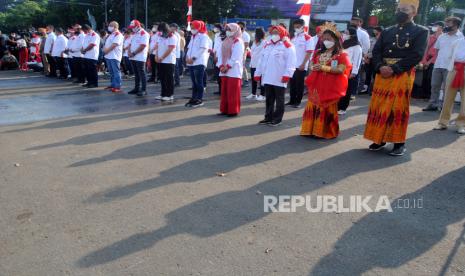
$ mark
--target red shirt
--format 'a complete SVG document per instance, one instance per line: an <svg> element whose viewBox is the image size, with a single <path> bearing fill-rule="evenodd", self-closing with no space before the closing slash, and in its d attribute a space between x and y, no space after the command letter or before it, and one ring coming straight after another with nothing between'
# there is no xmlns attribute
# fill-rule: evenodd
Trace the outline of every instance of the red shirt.
<svg viewBox="0 0 465 276"><path fill-rule="evenodd" d="M421 62L423 64L434 64L437 58L438 52L438 50L434 48L434 46L440 34L435 34L437 33L434 34L429 36L427 48L425 52L425 54Z"/></svg>

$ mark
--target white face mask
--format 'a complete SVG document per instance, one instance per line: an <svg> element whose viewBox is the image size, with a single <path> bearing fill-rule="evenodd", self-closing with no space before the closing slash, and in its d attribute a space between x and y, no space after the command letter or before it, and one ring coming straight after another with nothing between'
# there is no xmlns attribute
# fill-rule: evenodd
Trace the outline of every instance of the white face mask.
<svg viewBox="0 0 465 276"><path fill-rule="evenodd" d="M300 34L304 32L304 29L302 28L297 28L296 30L295 28L295 33L298 34Z"/></svg>
<svg viewBox="0 0 465 276"><path fill-rule="evenodd" d="M114 31L114 27L113 26L109 26L108 29L108 30L110 33Z"/></svg>
<svg viewBox="0 0 465 276"><path fill-rule="evenodd" d="M156 33L158 30L157 29L159 28L153 27L152 30L152 32Z"/></svg>
<svg viewBox="0 0 465 276"><path fill-rule="evenodd" d="M334 47L335 43L336 42L326 40L323 42L326 48L326 49L330 49L330 48Z"/></svg>
<svg viewBox="0 0 465 276"><path fill-rule="evenodd" d="M195 35L198 33L198 30L194 29L192 29L191 32L194 36Z"/></svg>
<svg viewBox="0 0 465 276"><path fill-rule="evenodd" d="M439 31L438 30L438 27L434 26L436 27L432 27L432 31L435 32Z"/></svg>
<svg viewBox="0 0 465 276"><path fill-rule="evenodd" d="M229 37L231 37L235 34L231 31L226 31L226 35Z"/></svg>
<svg viewBox="0 0 465 276"><path fill-rule="evenodd" d="M344 41L349 40L351 36L347 34L343 34L343 39Z"/></svg>
<svg viewBox="0 0 465 276"><path fill-rule="evenodd" d="M276 43L277 42L281 39L279 35L275 34L274 33L271 37L271 40Z"/></svg>
<svg viewBox="0 0 465 276"><path fill-rule="evenodd" d="M219 31L219 29L215 27L213 30L214 33L218 33Z"/></svg>

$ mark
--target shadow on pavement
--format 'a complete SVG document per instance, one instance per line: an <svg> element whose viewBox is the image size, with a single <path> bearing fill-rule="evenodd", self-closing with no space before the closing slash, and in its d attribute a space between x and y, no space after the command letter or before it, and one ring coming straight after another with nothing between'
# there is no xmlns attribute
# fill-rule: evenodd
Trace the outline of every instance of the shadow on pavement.
<svg viewBox="0 0 465 276"><path fill-rule="evenodd" d="M178 234L188 234L200 237L206 238L230 231L249 223L263 218L270 213L263 212L263 197L256 194L258 190L264 195L300 195L314 191L325 185L332 185L345 178L353 175L408 163L411 159L410 154L400 158L391 157L379 152L375 153L359 149L353 149L289 174L262 182L245 190L229 191L205 198L179 208L166 215L166 226L156 230L137 234L90 253L78 260L76 264L80 267L90 267L107 263L142 250L152 247L159 241ZM188 181L193 181L206 178L205 168L223 162L226 167L233 166L229 169L275 158L284 152L304 152L320 147L301 137L291 137L280 142L276 142L262 147L263 153L268 152L268 156L262 159L253 159L246 164L240 164L247 160L247 152L227 154L222 156L202 160L192 161L190 166L184 164L162 173L160 177L149 182L132 185L136 188L129 188L130 193L137 192L175 181L180 181L180 177ZM413 137L409 140L411 154L425 148L432 148L439 149L457 140L457 135L444 135L443 139L437 140L437 135L427 132ZM358 246L364 241L358 240L359 245L351 244L352 239L348 239L349 246L343 250L349 254L354 251L349 245ZM425 237L420 233L409 231L410 239L417 237L422 241ZM273 147L275 151L277 146L285 150L278 150L278 154L263 150L267 147ZM462 202L453 202L463 207L463 189L457 193ZM462 218L465 213L460 209L452 217ZM178 174L187 169L190 173L188 178ZM444 226L453 220L448 217L440 218L445 220ZM373 261L382 259L378 250ZM336 141L330 141L319 144L325 146ZM405 237L391 236L403 241ZM463 176L463 170L455 175ZM196 176L191 174L200 171ZM337 171L328 168L338 168ZM425 220L428 226L430 221Z"/></svg>

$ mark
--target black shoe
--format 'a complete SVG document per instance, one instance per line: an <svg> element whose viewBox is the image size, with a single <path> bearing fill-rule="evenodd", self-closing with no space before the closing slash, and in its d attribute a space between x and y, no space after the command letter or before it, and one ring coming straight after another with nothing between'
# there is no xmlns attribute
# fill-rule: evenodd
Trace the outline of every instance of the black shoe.
<svg viewBox="0 0 465 276"><path fill-rule="evenodd" d="M238 116L238 114L227 114L227 117L234 117Z"/></svg>
<svg viewBox="0 0 465 276"><path fill-rule="evenodd" d="M226 116L229 114L223 113L218 113L215 115L220 116Z"/></svg>
<svg viewBox="0 0 465 276"><path fill-rule="evenodd" d="M67 78L68 77L62 76L60 76L59 79L66 80Z"/></svg>
<svg viewBox="0 0 465 276"><path fill-rule="evenodd" d="M195 100L191 98L185 105L185 107L192 107L192 106L195 102Z"/></svg>
<svg viewBox="0 0 465 276"><path fill-rule="evenodd" d="M385 147L386 145L386 143L378 144L374 143L370 145L369 148L370 151L378 151Z"/></svg>
<svg viewBox="0 0 465 276"><path fill-rule="evenodd" d="M296 109L301 107L300 104L295 104L297 105L292 105L292 107Z"/></svg>
<svg viewBox="0 0 465 276"><path fill-rule="evenodd" d="M215 95L220 95L222 93L218 91L213 93Z"/></svg>
<svg viewBox="0 0 465 276"><path fill-rule="evenodd" d="M99 86L95 84L89 84L84 87L89 88L96 88Z"/></svg>
<svg viewBox="0 0 465 276"><path fill-rule="evenodd" d="M196 100L195 102L191 104L191 107L200 107L204 105L203 101L199 100Z"/></svg>
<svg viewBox="0 0 465 276"><path fill-rule="evenodd" d="M257 124L263 125L267 125L271 123L271 122L272 121L268 120L265 119L261 121Z"/></svg>
<svg viewBox="0 0 465 276"><path fill-rule="evenodd" d="M406 149L405 145L400 145L402 146L394 146L393 150L389 153L389 155L394 156L402 156L406 153L407 149Z"/></svg>
<svg viewBox="0 0 465 276"><path fill-rule="evenodd" d="M135 95L138 97L143 97L147 95L147 92L145 91L140 91Z"/></svg>
<svg viewBox="0 0 465 276"><path fill-rule="evenodd" d="M291 102L288 102L284 105L287 106L292 106L295 105Z"/></svg>
<svg viewBox="0 0 465 276"><path fill-rule="evenodd" d="M133 95L135 95L139 93L140 92L136 89L134 89L129 92L128 93L128 94Z"/></svg>
<svg viewBox="0 0 465 276"><path fill-rule="evenodd" d="M282 122L280 121L274 121L269 124L267 125L274 127L281 125Z"/></svg>
<svg viewBox="0 0 465 276"><path fill-rule="evenodd" d="M438 107L435 107L430 105L425 108L421 110L423 111L438 111Z"/></svg>
<svg viewBox="0 0 465 276"><path fill-rule="evenodd" d="M146 81L149 82L153 82L156 80L154 78L150 78Z"/></svg>

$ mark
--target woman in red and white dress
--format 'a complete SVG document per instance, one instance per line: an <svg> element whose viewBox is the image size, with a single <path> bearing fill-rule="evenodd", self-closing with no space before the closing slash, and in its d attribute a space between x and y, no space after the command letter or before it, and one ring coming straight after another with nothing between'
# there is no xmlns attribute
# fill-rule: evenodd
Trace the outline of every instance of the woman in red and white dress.
<svg viewBox="0 0 465 276"><path fill-rule="evenodd" d="M243 60L245 47L243 42L241 29L238 24L232 23L226 25L226 38L222 43L222 47L220 47L220 53L218 53L218 64L220 64L221 92L220 115L225 115L231 117L236 116L240 113L242 76L243 72Z"/></svg>

